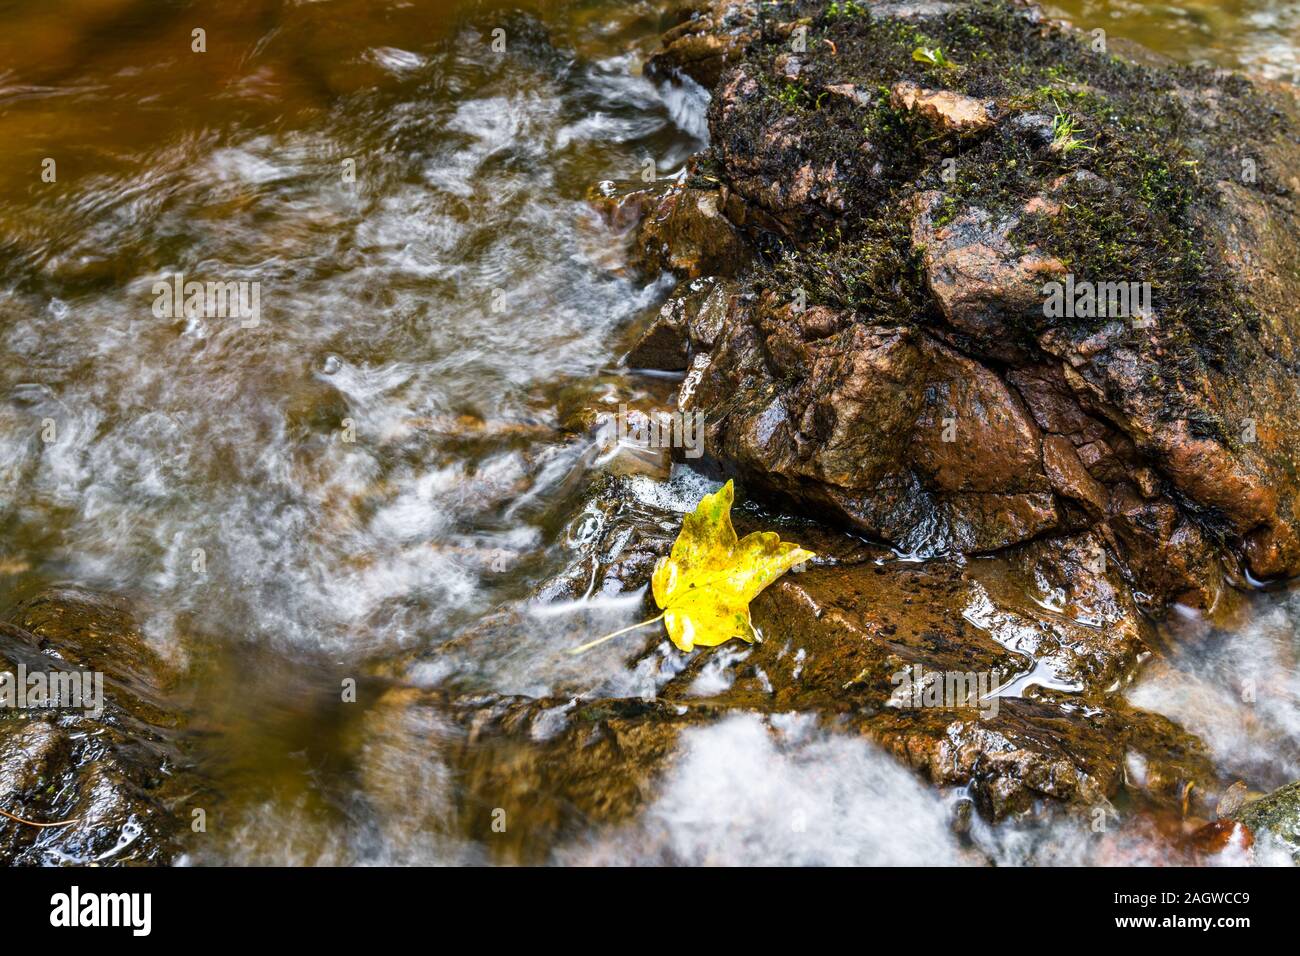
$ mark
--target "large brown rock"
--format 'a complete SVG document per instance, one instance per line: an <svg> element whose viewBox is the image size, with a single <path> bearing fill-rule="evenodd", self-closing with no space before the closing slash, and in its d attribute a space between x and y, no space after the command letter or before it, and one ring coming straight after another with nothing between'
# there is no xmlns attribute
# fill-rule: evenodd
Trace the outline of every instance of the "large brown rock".
<svg viewBox="0 0 1300 956"><path fill-rule="evenodd" d="M871 327L820 306L802 310L769 295L754 304L735 300L717 347L689 374L680 404L706 414L705 452L751 482L835 516L846 523L918 553L993 551L1053 529L1060 523L1049 481L1043 470L1039 430L1018 397L992 372L918 329Z"/></svg>
<svg viewBox="0 0 1300 956"><path fill-rule="evenodd" d="M1135 65L1104 71L1080 53L1073 35L1020 8L907 4L874 6L871 18L813 21L807 50L792 54L780 40L754 41L716 80L709 167L725 217L760 246L775 236L792 250L781 282L764 275L748 297L741 281L711 350L690 344L681 322L657 324L653 344L675 371L688 370L679 403L707 415L707 456L753 485L915 553L990 552L1051 533L1093 532L1152 611L1175 601L1211 608L1237 555L1256 578L1300 574L1300 422L1300 240L1296 229L1300 115L1293 90ZM1050 314L1048 282L1155 280L1150 315ZM890 29L872 26L889 16L925 20L931 35L970 46L942 76L919 65ZM908 319L875 311L882 296L908 296L913 262L893 249L851 246L849 237L877 235L902 216L920 279ZM1007 57L1058 65L1096 75L1044 100L1028 79L982 65ZM1123 268L1127 258L1108 245L1129 221L1155 224L1126 237L1136 275L1088 272L1091 254L1108 269ZM699 242L682 244L688 274L699 275ZM853 282L872 285L871 308L857 309ZM1095 111L1081 118L1060 105L1067 93ZM943 143L964 136L968 152L954 160ZM1093 115L1121 117L1109 130L1089 125ZM711 29L706 15L691 32Z"/></svg>
<svg viewBox="0 0 1300 956"><path fill-rule="evenodd" d="M1300 572L1293 513L1300 428L1285 415L1300 396L1300 290L1295 223L1296 103L1224 76L1126 66L1082 53L1075 37L1019 4L879 4L869 17L820 18L813 4L794 4L810 26L808 48L792 51L780 30L764 35L721 26L715 3L666 39L668 49L699 50L703 82L714 76L710 148L680 192L713 196L703 216L695 196L666 205L641 233L647 257L701 283L679 289L633 350L634 364L685 372L678 406L705 414L708 462L753 493L853 533L846 535L803 524L782 533L818 552L810 568L777 581L752 603L762 642L711 649L680 661L647 631L624 652L656 686L630 725L627 701L559 694L540 703L491 701L489 723L511 737L505 762L548 786L576 786L564 800L604 819L621 820L651 797L680 727L737 712L814 715L825 730L866 736L941 787L961 787L988 819L1046 814L1062 807L1114 815L1112 802L1207 818L1227 788L1201 742L1164 718L1128 706L1119 694L1156 643L1146 614L1178 601L1214 609L1236 554L1259 576ZM629 510L607 512L600 560L577 564L539 592L548 599L625 593L643 583L674 522ZM1131 262L1163 292L1149 315L1052 314L1045 306L1050 281L1114 279ZM956 66L917 64L913 28L882 24L889 16L921 21ZM925 701L924 693L960 676L983 675L995 690ZM732 228L705 242L697 226L665 228L675 215L716 225L715 213ZM708 270L733 240L763 258ZM1267 171L1259 184L1236 180L1243 156ZM926 673L920 702L901 677ZM558 808L549 832L565 832L566 811ZM598 797L602 768L609 774L610 799ZM1237 831L1195 831L1204 843ZM505 731L500 711L522 715Z"/></svg>

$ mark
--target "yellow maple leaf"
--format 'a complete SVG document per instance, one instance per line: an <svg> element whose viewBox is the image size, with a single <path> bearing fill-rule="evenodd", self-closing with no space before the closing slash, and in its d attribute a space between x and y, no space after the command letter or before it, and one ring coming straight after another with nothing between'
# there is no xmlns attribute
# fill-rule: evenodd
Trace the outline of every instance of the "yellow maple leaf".
<svg viewBox="0 0 1300 956"><path fill-rule="evenodd" d="M729 516L735 493L730 479L719 491L703 496L693 513L686 515L670 554L657 562L652 577L652 594L663 613L652 619L620 630L572 650L576 654L627 631L662 620L673 643L684 652L699 646L716 646L736 636L751 643L755 633L750 619L749 604L763 589L795 565L814 557L814 553L790 542L782 542L776 532L754 532L738 540Z"/></svg>

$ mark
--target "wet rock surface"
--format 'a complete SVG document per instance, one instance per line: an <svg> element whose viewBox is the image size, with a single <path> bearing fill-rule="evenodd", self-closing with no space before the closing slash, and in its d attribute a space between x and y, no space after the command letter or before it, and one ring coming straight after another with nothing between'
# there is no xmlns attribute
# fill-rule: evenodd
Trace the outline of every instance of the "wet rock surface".
<svg viewBox="0 0 1300 956"><path fill-rule="evenodd" d="M689 368L691 359L698 354L707 354L717 340L727 315L733 285L716 277L706 277L680 284L624 358L624 364L633 369L644 368L666 371L684 371Z"/></svg>
<svg viewBox="0 0 1300 956"><path fill-rule="evenodd" d="M587 832L592 823L615 825L631 818L654 798L656 781L673 759L680 729L702 719L700 715L681 714L664 702L618 699L539 698L475 695L449 697L441 692L402 688L387 692L368 713L358 735L360 749L357 762L368 809L383 819L400 819L414 806L422 807L421 831L491 847L485 862L546 862L556 847ZM413 759L405 740L418 729L433 751ZM427 800L431 755L444 799L432 804Z"/></svg>
<svg viewBox="0 0 1300 956"><path fill-rule="evenodd" d="M705 414L708 453L754 483L914 553L987 552L1035 537L1060 525L1052 489L1041 463L1040 432L1021 400L992 372L922 331L907 327L874 327L855 322L850 315L815 305L801 312L769 294L753 310L737 301L717 347L688 377L682 407Z"/></svg>
<svg viewBox="0 0 1300 956"><path fill-rule="evenodd" d="M1204 743L1169 719L1128 705L1121 692L1159 645L1150 619L1176 602L1206 611L1224 606L1225 580L1239 564L1261 578L1300 572L1292 524L1298 430L1282 411L1300 387L1292 356L1297 341L1295 199L1282 174L1297 161L1294 93L1204 71L1141 67L1090 52L1075 34L1023 6L994 3L869 5L849 16L816 3L792 3L757 25L726 3L679 22L656 62L712 87L711 148L693 161L676 193L708 192L709 229L686 229L675 256L670 214L640 227L644 267L671 269L686 280L641 333L625 364L683 374L677 407L705 415L707 464L770 505L824 521L789 533L820 558L762 593L751 609L763 642L712 649L666 669L655 638L628 666L659 674L641 718L675 728L735 712L814 715L820 726L866 739L995 821L1142 808L1181 823L1152 825L1190 862L1249 846L1249 835L1213 813L1235 802ZM644 583L670 518L652 531L615 534L618 572L551 585L545 594L626 593ZM911 706L952 675L987 675L992 693L943 696ZM620 821L655 788L639 774L609 817ZM1242 157L1265 157L1261 179L1240 182ZM546 714L571 713L591 699L548 700ZM674 759L668 746L644 752L663 775ZM545 761L550 771L567 762L562 743ZM797 26L807 27L806 47L791 49Z"/></svg>
<svg viewBox="0 0 1300 956"><path fill-rule="evenodd" d="M671 24L664 34L662 49L650 58L646 68L652 75L669 76L686 76L708 88L714 85L727 65L738 59L758 29L757 18L753 6L741 0L717 3L706 0L690 0L673 6L666 18Z"/></svg>
<svg viewBox="0 0 1300 956"><path fill-rule="evenodd" d="M745 713L779 724L796 713L834 737L864 740L991 821L1048 822L1071 812L1114 814L1116 804L1207 815L1225 789L1202 743L1166 718L1130 707L1118 694L1150 629L1117 575L1055 581L1043 574L1044 555L1057 548L1084 564L1100 546L1091 538L1028 545L988 559L904 562L889 550L810 523L785 521L780 532L819 553L808 569L787 575L761 593L750 608L762 641L750 645L734 642L685 657L672 650L658 629L632 634L583 658L570 688L559 686L543 697L507 696L475 689L476 679L463 672L432 689L394 688L367 714L364 750L387 738L400 739L406 724L435 727L439 767L459 784L428 824L453 838L488 841L500 860L541 862L596 823L622 827L655 803L682 758L681 734ZM607 522L574 559L573 569L540 587L537 598L550 604L587 596L636 595L672 542L680 517L645 501L627 479L608 479L594 490ZM464 653L486 654L497 637L518 643L520 621L501 622L412 665L406 673L416 675ZM371 801L394 812L413 798L394 782L404 775L378 760ZM592 686L587 675L607 667L641 675L640 696L610 695L619 683ZM738 533L781 520L770 514L738 514ZM579 635L551 628L548 653L561 654ZM524 824L491 838L493 812Z"/></svg>
<svg viewBox="0 0 1300 956"><path fill-rule="evenodd" d="M1234 811L1227 817L1248 827L1258 840L1262 838L1275 841L1279 847L1300 863L1300 783L1292 783Z"/></svg>
<svg viewBox="0 0 1300 956"><path fill-rule="evenodd" d="M184 720L167 702L165 691L175 680L174 671L147 646L123 601L73 587L43 591L18 606L0 626L0 672L44 676L52 682L57 674L78 681L79 706L0 708L0 795L4 809L27 820L44 823L75 819L71 825L40 829L0 818L0 858L12 865L111 864L169 864L179 853L180 803L194 783L184 777L185 758L179 737ZM102 681L102 711L94 709L96 673Z"/></svg>
<svg viewBox="0 0 1300 956"><path fill-rule="evenodd" d="M751 255L737 228L723 213L725 197L717 190L687 187L671 187L651 207L642 220L638 231L637 246L644 251L643 266L661 267L690 278L731 275L742 269Z"/></svg>
<svg viewBox="0 0 1300 956"><path fill-rule="evenodd" d="M743 55L718 75L710 121L713 147L697 161L695 177L719 191L718 207L760 249L776 249L773 269L751 271L729 300L726 321L711 348L690 345L682 322L661 324L639 361L690 370L681 401L710 419L710 454L724 469L797 503L919 554L990 551L1049 533L1093 528L1155 610L1172 600L1211 606L1224 565L1240 560L1259 578L1300 572L1293 521L1298 434L1284 411L1297 398L1295 200L1283 174L1296 162L1294 93L1204 71L1151 69L1095 55L1071 33L1022 8L999 4L869 5L850 16L812 3L787 5L775 27L752 34ZM1068 315L1050 312L1051 281L1073 290ZM1152 302L1124 304L1130 284L1155 288ZM794 23L808 28L806 49L789 52ZM686 275L700 275L694 242L686 241ZM1250 157L1259 178L1242 183L1240 159ZM698 32L719 29L709 16L689 21ZM936 48L945 55L927 64L911 54ZM1126 229L1136 203L1146 225Z"/></svg>

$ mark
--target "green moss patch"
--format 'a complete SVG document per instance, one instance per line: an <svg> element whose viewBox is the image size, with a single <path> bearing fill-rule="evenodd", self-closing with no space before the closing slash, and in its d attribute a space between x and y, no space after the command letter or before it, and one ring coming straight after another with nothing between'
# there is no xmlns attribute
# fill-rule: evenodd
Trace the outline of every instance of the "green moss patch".
<svg viewBox="0 0 1300 956"><path fill-rule="evenodd" d="M1019 247L1060 259L1079 282L1150 282L1158 325L1143 332L1153 357L1151 388L1166 395L1193 388L1199 375L1232 370L1234 336L1257 329L1260 317L1198 232L1194 212L1215 215L1215 181L1238 177L1245 144L1277 136L1279 119L1246 81L1201 69L1140 67L1091 48L1091 37L1030 20L1025 9L987 0L934 17L895 19L876 17L860 2L767 4L766 29L746 54L747 67L764 93L724 121L715 103L714 147L762 157L765 132L792 118L799 133L796 155L778 157L780 167L835 159L846 212L811 225L798 244L774 243L758 286L806 290L810 302L855 310L867 321L928 322L937 320L909 236L912 198L922 190L938 190L944 197L935 219L941 227L972 207L1020 219L1010 238ZM889 90L901 80L994 103L998 122L992 131L972 137L942 136L915 116L890 106ZM1063 324L1072 335L1089 335L1111 320L1104 318L1041 319L1014 331L1030 346L1049 323ZM806 52L796 52L776 24L795 20L808 26ZM1059 214L1024 214L1024 205L1037 196L1053 201ZM826 91L848 83L858 91L856 99ZM955 160L956 180L945 179L945 159ZM1200 116L1205 99L1213 99L1213 120ZM1260 168L1260 188L1269 189L1270 170Z"/></svg>

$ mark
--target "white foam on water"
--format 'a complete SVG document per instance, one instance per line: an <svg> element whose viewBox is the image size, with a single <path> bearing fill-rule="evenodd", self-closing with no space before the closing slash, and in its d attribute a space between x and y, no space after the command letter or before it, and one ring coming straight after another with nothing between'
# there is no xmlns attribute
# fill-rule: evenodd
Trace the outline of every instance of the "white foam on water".
<svg viewBox="0 0 1300 956"><path fill-rule="evenodd" d="M791 716L772 724L755 715L734 715L707 726L688 729L682 733L679 753L656 800L642 812L635 824L558 851L559 862L592 864L778 865L948 865L963 857L947 822L948 811L943 798L918 780L891 757L860 738L817 732L811 718Z"/></svg>
<svg viewBox="0 0 1300 956"><path fill-rule="evenodd" d="M1257 611L1245 628L1181 636L1177 626L1172 624L1171 657L1160 666L1148 666L1127 695L1132 705L1167 716L1206 741L1223 772L1240 776L1255 789L1267 790L1300 779L1300 619L1300 593L1262 594L1252 599Z"/></svg>
<svg viewBox="0 0 1300 956"><path fill-rule="evenodd" d="M380 47L368 51L367 56L382 67L396 74L402 74L415 71L426 65L427 60L418 53L393 47Z"/></svg>

